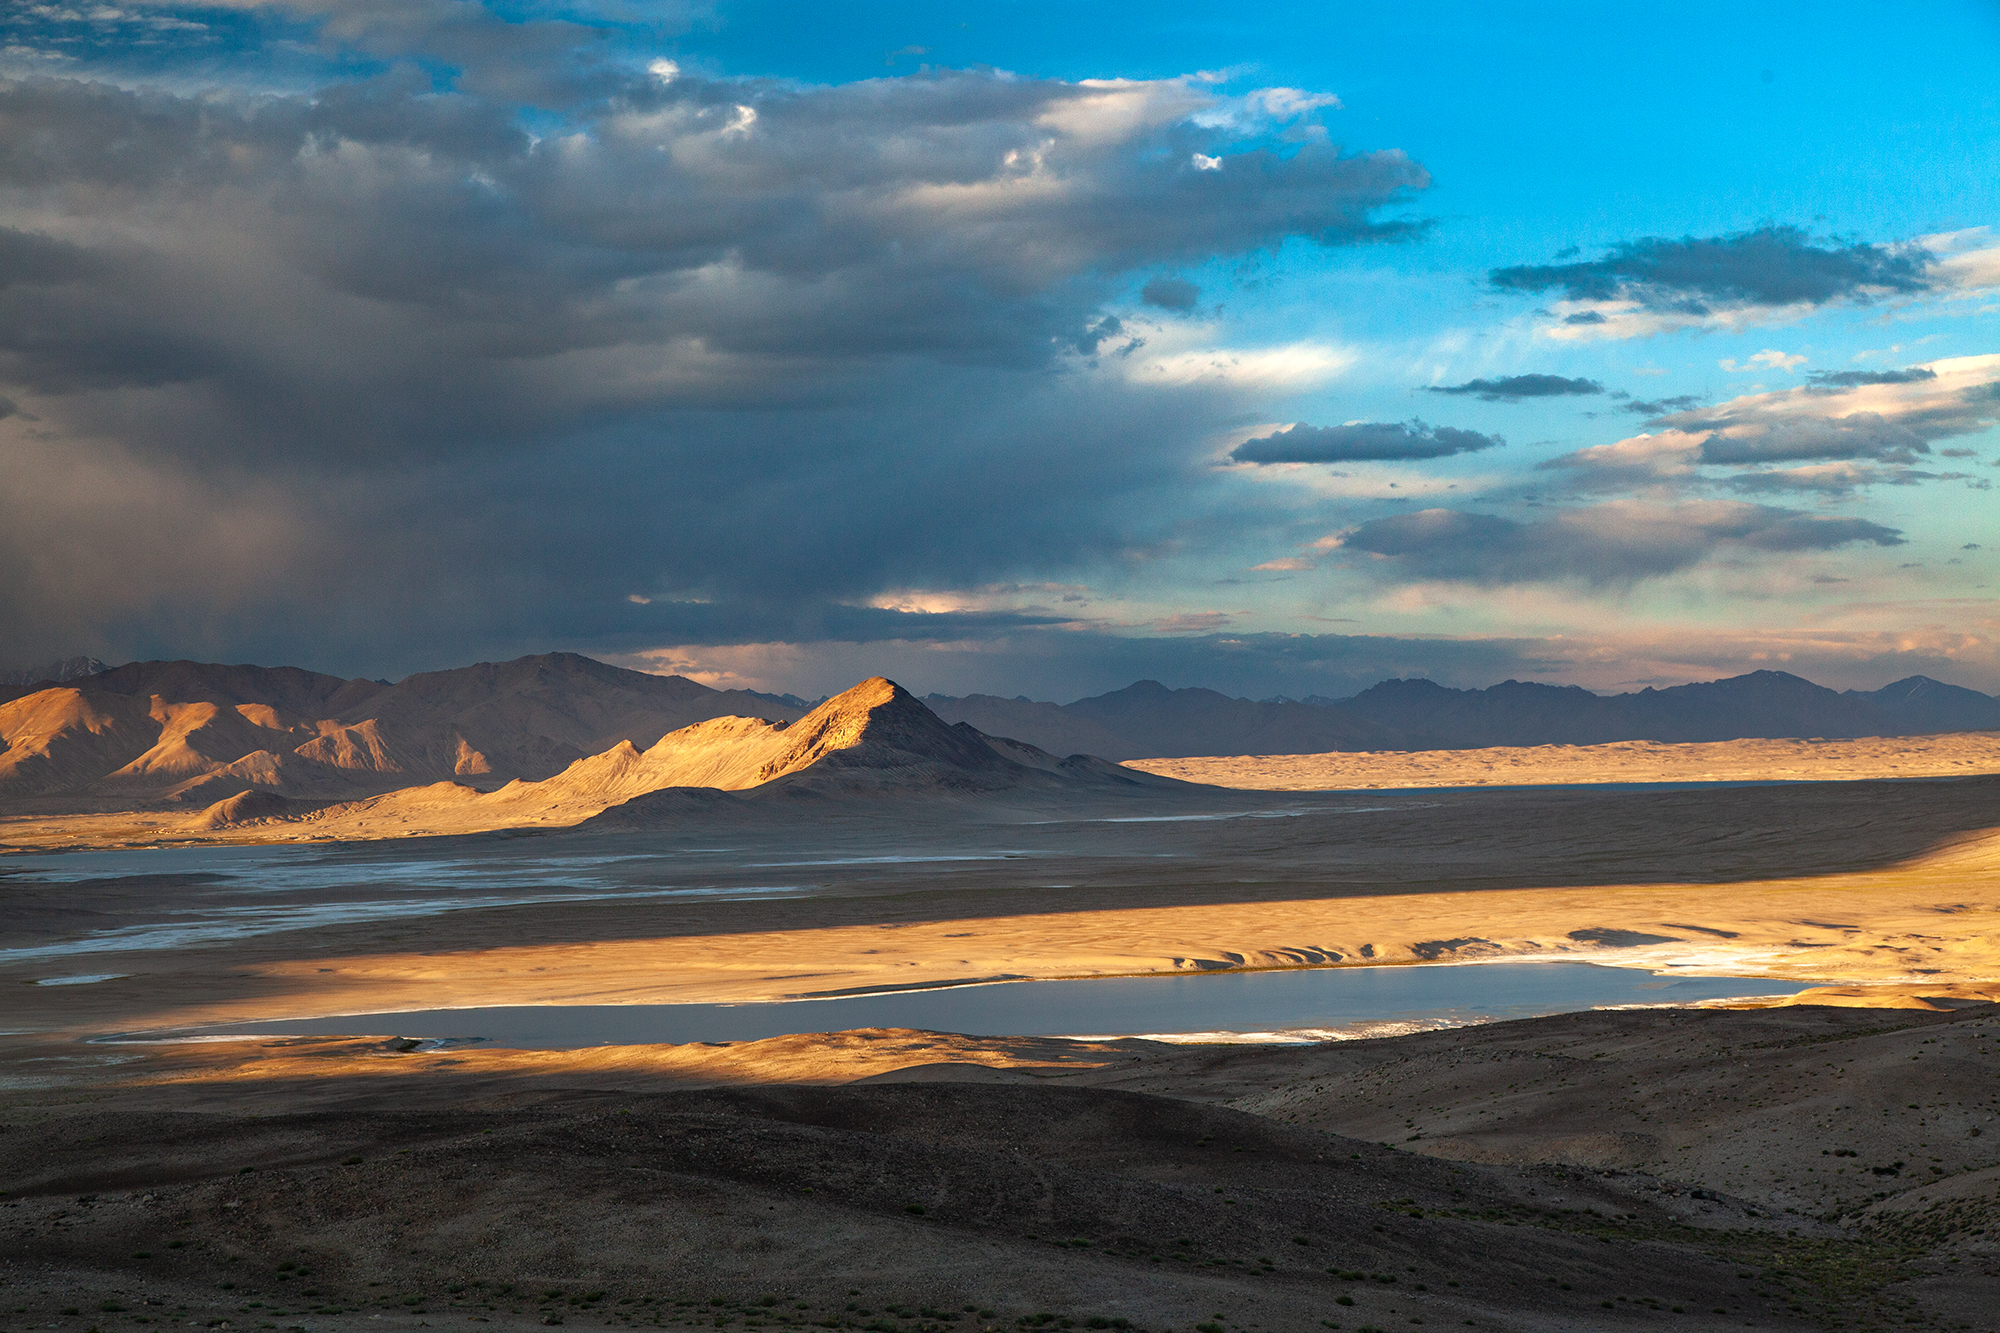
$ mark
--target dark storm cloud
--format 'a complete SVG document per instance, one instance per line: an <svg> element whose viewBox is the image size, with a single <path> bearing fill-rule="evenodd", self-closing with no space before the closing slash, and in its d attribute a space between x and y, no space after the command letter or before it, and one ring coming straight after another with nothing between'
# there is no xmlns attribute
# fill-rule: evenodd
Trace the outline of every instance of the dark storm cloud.
<svg viewBox="0 0 2000 1333"><path fill-rule="evenodd" d="M1160 277L1148 281L1141 290L1141 298L1146 304L1165 309L1180 311L1193 310L1199 298L1200 289L1196 284L1182 279Z"/></svg>
<svg viewBox="0 0 2000 1333"><path fill-rule="evenodd" d="M1248 440L1231 451L1230 458L1240 462L1259 464L1421 460L1477 451L1505 444L1501 437L1450 427L1432 427L1415 420L1409 423L1358 423L1329 427L1315 427L1298 424L1269 436Z"/></svg>
<svg viewBox="0 0 2000 1333"><path fill-rule="evenodd" d="M1622 585L1687 569L1712 556L1732 549L1770 553L1831 549L1857 542L1888 546L1904 544L1898 531L1859 519L1816 516L1780 508L1734 502L1708 501L1666 505L1619 502L1571 510L1531 522L1440 508L1398 515L1364 524L1341 537L1340 548L1380 559L1395 577L1437 579L1495 585L1546 582Z"/></svg>
<svg viewBox="0 0 2000 1333"><path fill-rule="evenodd" d="M383 72L297 96L50 78L0 80L0 386L22 408L0 430L0 636L28 655L257 652L271 661L336 653L376 675L421 652L456 660L510 646L645 633L650 606L709 607L709 635L841 635L881 588L968 585L1147 549L1185 521L1205 439L1245 405L1228 383L1145 388L1078 360L1126 344L1102 309L1138 273L1304 240L1333 245L1396 239L1411 227L1377 215L1428 183L1405 156L1283 140L1280 124L1194 80L1097 86L952 70L826 88L633 70L569 23L502 23L477 5L330 3L291 7L320 48L384 61Z"/></svg>
<svg viewBox="0 0 2000 1333"><path fill-rule="evenodd" d="M1794 226L1770 226L1713 238L1646 238L1620 243L1600 259L1555 265L1523 265L1492 270L1488 279L1497 289L1530 293L1556 293L1571 301L1634 301L1649 310L1700 316L1715 306L1821 305L1840 300L1862 300L1879 293L1909 294L1928 290L1934 257L1923 248L1820 241ZM1587 311L1570 317L1571 322L1603 322L1602 315Z"/></svg>
<svg viewBox="0 0 2000 1333"><path fill-rule="evenodd" d="M76 346L101 326L118 326L119 340L180 349L170 373L134 368L137 384L201 373L225 395L297 403L305 448L402 430L409 448L636 407L840 397L874 357L908 355L1007 365L1037 365L1095 323L1103 276L1135 265L1232 253L1295 234L1337 244L1397 234L1369 214L1425 180L1400 154L1346 155L1323 145L1232 153L1212 172L1190 163L1221 136L1190 121L1202 99L1177 85L1129 93L1139 123L1100 126L1099 91L1070 84L952 73L831 88L635 77L566 134L531 140L512 124L512 107L456 94L430 95L399 75L306 98L187 98L48 79L0 86L0 190L42 187L70 197L73 211L112 225L123 207L179 208L202 224L86 257L116 277L62 294L76 335L39 339L22 380L56 389L106 360ZM54 301L7 310L10 325L46 326ZM39 264L80 243L41 235ZM283 320L267 288L289 288Z"/></svg>
<svg viewBox="0 0 2000 1333"><path fill-rule="evenodd" d="M1587 396L1605 393L1604 386L1597 381L1535 373L1492 379L1475 379L1459 385L1428 387L1427 392L1448 395L1475 395L1484 402L1499 402L1561 396Z"/></svg>

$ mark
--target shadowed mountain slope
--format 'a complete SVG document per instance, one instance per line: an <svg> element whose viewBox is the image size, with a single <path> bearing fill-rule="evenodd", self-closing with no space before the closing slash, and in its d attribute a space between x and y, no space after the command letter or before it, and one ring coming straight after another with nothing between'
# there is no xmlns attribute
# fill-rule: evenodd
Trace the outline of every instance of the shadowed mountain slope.
<svg viewBox="0 0 2000 1333"><path fill-rule="evenodd" d="M1342 710L1292 702L1260 703L1198 688L1172 690L1150 679L1118 691L1062 706L980 696L962 700L933 695L925 701L942 717L1060 752L1087 741L1089 751L1113 759L1162 756L1257 753L1296 753L1404 748L1402 736L1378 723Z"/></svg>
<svg viewBox="0 0 2000 1333"><path fill-rule="evenodd" d="M1847 691L1845 696L1868 701L1910 732L1955 731L2000 728L2000 699L1918 675L1905 678L1873 692Z"/></svg>

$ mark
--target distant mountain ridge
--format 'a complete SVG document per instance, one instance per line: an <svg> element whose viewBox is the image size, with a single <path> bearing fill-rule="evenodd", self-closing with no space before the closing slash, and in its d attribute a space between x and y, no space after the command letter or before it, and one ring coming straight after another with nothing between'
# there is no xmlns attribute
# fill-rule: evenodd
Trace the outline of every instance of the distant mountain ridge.
<svg viewBox="0 0 2000 1333"><path fill-rule="evenodd" d="M730 765L768 743L783 751L802 735L773 728L819 712L785 696L716 690L689 679L624 670L579 655L556 653L414 675L400 682L342 678L295 668L175 662L132 663L64 681L0 687L0 798L62 797L111 808L164 804L200 808L250 789L311 801L350 801L441 781L484 792L552 779L584 760L602 764L606 782L718 785L656 755L622 779L609 771L647 757L665 736L728 718ZM1012 741L1022 748L1009 762L1077 777L1076 756L1123 759L1588 744L1627 740L1682 742L1747 738L1892 736L2000 727L2000 699L1916 675L1874 691L1835 692L1785 672L1760 671L1724 680L1603 697L1577 687L1508 681L1486 689L1458 690L1424 680L1390 680L1341 701L1256 701L1148 681L1066 705L990 696L912 698L898 690L871 713L874 738L895 734L916 713L968 738L948 744L933 729L925 746L961 749L949 787ZM862 750L835 745L814 780L864 785L879 778L852 767ZM758 762L779 765L756 782L784 780L789 762L775 751ZM707 733L674 742L700 750Z"/></svg>
<svg viewBox="0 0 2000 1333"><path fill-rule="evenodd" d="M63 659L38 667L0 672L0 688L29 686L41 683L62 683L108 670L107 664L92 657L79 655Z"/></svg>
<svg viewBox="0 0 2000 1333"><path fill-rule="evenodd" d="M1454 749L1555 744L1584 745L1633 740L1696 742L1754 738L1894 736L2000 728L2000 698L1915 675L1877 690L1837 692L1786 672L1762 670L1727 679L1604 697L1578 687L1509 681L1484 689L1452 689L1424 679L1388 680L1347 699L1250 701L1199 688L1172 690L1152 680L1066 705L980 695L958 698L930 694L924 701L942 717L1058 752L1077 747L1116 760L1238 754L1304 754L1340 751Z"/></svg>

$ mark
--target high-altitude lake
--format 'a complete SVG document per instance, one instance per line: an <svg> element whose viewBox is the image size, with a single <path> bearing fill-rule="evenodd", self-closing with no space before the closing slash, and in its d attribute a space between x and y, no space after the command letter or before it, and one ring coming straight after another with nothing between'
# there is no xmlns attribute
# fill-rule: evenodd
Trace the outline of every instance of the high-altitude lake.
<svg viewBox="0 0 2000 1333"><path fill-rule="evenodd" d="M1313 1040L1618 1006L1686 1004L1712 999L1797 993L1804 985L1757 978L1682 976L1584 963L1498 962L1482 964L1331 968L1177 976L1005 982L772 1003L599 1006L506 1006L385 1013L241 1024L202 1030L213 1035L387 1035L425 1039L473 1039L495 1047L548 1049L630 1044L747 1041L789 1034L880 1027L912 1028L988 1036L1162 1036L1218 1040Z"/></svg>

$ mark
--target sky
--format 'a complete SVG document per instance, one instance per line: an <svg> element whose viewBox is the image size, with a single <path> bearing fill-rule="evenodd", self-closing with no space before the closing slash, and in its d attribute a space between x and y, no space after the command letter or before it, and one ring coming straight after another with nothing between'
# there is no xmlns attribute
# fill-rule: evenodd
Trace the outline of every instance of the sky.
<svg viewBox="0 0 2000 1333"><path fill-rule="evenodd" d="M2000 4L1681 4L1666 12L1597 4L777 3L29 0L0 10L0 668L74 655L265 662L375 678L558 649L719 685L821 695L879 673L917 690L1070 700L1148 678L1253 697L1343 696L1392 675L1477 687L1516 677L1618 691L1779 668L1843 689L1919 674L2000 692Z"/></svg>

